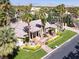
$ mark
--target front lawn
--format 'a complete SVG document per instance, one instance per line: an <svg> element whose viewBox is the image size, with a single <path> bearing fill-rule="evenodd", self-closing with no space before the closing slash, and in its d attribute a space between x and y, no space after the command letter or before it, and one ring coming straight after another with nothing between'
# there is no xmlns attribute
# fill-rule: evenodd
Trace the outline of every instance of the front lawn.
<svg viewBox="0 0 79 59"><path fill-rule="evenodd" d="M43 50L39 48L40 49L35 50L31 50L31 51L27 49L20 49L20 51L18 51L18 55L15 55L17 56L13 59L41 59L41 56L42 58L45 54L46 56L46 52ZM76 34L76 33L69 30L65 30L61 35L62 36L58 36L55 38L56 39L48 43L48 46L52 48L55 48L55 46L58 46L62 44L63 43Z"/></svg>
<svg viewBox="0 0 79 59"><path fill-rule="evenodd" d="M42 57L47 54L46 53L44 50L40 49L39 49L36 51L26 51L25 49L21 49L18 53L18 55L13 59L41 59L41 57Z"/></svg>
<svg viewBox="0 0 79 59"><path fill-rule="evenodd" d="M49 47L54 48L57 46L61 45L63 43L76 34L76 33L69 30L65 30L60 37L56 38L54 42L53 40L52 42L48 44Z"/></svg>

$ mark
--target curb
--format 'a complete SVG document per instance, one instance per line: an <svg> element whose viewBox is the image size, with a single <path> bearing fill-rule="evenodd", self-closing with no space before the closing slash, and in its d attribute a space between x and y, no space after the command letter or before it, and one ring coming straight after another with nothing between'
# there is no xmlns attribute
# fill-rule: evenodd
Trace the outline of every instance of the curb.
<svg viewBox="0 0 79 59"><path fill-rule="evenodd" d="M62 46L68 42L69 42L79 34L77 34L75 35L65 42L58 47L54 49L49 53L42 57L41 59L43 59L55 51Z"/></svg>

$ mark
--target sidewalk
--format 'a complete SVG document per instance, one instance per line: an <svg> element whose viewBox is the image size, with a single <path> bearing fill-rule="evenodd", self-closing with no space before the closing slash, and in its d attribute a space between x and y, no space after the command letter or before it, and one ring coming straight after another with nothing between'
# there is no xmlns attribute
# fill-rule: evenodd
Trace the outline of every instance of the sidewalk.
<svg viewBox="0 0 79 59"><path fill-rule="evenodd" d="M44 51L48 53L52 51L52 49L46 45L42 45L42 47L41 47Z"/></svg>

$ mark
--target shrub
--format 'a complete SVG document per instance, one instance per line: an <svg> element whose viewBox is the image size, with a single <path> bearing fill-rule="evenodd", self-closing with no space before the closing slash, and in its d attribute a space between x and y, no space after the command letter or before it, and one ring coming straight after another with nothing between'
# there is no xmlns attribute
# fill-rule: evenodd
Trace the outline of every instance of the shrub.
<svg viewBox="0 0 79 59"><path fill-rule="evenodd" d="M45 44L48 44L60 37L58 34L57 36L53 37L53 38L48 40Z"/></svg>
<svg viewBox="0 0 79 59"><path fill-rule="evenodd" d="M34 46L30 45L24 46L23 49L32 50L36 50L40 48L40 45L38 44Z"/></svg>
<svg viewBox="0 0 79 59"><path fill-rule="evenodd" d="M61 30L60 32L57 32L56 34L61 36L62 34Z"/></svg>

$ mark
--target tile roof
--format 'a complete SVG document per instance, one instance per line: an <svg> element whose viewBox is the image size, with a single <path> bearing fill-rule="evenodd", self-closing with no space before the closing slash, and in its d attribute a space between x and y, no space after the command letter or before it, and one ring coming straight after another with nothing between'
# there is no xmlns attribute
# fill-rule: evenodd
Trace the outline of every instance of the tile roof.
<svg viewBox="0 0 79 59"><path fill-rule="evenodd" d="M17 37L22 37L26 34L28 34L23 30L25 26L29 26L28 25L27 23L22 21L19 21L15 23L10 23L10 26L13 28L15 28L15 32ZM42 25L41 20L33 20L35 21L31 21L30 24L30 32L35 32L41 30L41 28L37 27L36 24L38 24ZM56 28L56 25L55 24L51 24L47 22L45 28L50 28L48 27Z"/></svg>

